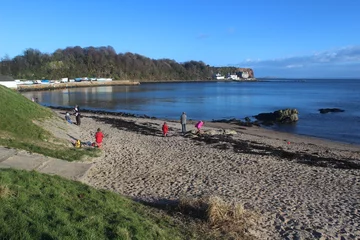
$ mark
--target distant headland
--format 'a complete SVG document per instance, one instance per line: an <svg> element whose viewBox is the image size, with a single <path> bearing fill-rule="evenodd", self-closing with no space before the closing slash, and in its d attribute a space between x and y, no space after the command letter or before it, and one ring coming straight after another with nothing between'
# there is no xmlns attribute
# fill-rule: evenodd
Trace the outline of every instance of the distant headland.
<svg viewBox="0 0 360 240"><path fill-rule="evenodd" d="M76 46L57 50L51 54L47 53L43 53L38 50L29 48L24 51L22 55L11 58L5 56L0 62L0 74L10 76L14 79L39 80L56 80L64 78L74 79L79 77L100 78L110 78L116 80L135 80L140 82L179 81L210 80L218 80L216 76L224 76L223 79L236 80L252 80L255 78L253 69L248 68L228 67L216 67L208 65L201 61L190 61L179 63L171 59L152 59L141 55L128 52L124 53L116 53L113 47L109 46L103 47L83 47Z"/></svg>

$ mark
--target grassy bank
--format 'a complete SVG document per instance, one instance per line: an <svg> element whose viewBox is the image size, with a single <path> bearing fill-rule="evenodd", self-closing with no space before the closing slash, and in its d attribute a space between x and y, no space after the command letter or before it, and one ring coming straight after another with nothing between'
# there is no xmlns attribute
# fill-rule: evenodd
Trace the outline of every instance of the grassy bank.
<svg viewBox="0 0 360 240"><path fill-rule="evenodd" d="M15 91L2 86L0 86L0 110L1 114L0 127L0 145L20 149L22 149L38 153L57 158L68 160L78 160L85 156L97 156L99 152L95 149L78 149L70 148L64 144L54 144L53 142L61 143L61 141L56 139L51 133L46 131L34 122L42 122L56 117L52 111L29 100Z"/></svg>
<svg viewBox="0 0 360 240"><path fill-rule="evenodd" d="M134 202L117 194L106 191L99 191L86 185L56 177L33 172L9 170L0 170L0 220L0 233L1 239L129 239L187 239L198 238L194 233L190 233L181 223L175 222L169 217L150 208Z"/></svg>

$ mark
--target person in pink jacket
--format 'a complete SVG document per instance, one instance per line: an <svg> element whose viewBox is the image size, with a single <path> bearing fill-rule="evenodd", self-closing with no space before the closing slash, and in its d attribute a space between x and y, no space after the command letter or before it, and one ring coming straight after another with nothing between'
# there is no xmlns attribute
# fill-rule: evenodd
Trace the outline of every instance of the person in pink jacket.
<svg viewBox="0 0 360 240"><path fill-rule="evenodd" d="M197 134L198 132L200 135L200 130L204 124L204 122L200 120L201 121L197 122L195 126L198 130Z"/></svg>

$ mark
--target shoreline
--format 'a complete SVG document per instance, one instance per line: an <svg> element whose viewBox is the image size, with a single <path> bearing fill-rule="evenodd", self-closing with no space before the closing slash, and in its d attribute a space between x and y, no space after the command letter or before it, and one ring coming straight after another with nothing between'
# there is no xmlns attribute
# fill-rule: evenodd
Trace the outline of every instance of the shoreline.
<svg viewBox="0 0 360 240"><path fill-rule="evenodd" d="M246 79L240 80L236 80L222 79L212 80L214 79L198 80L153 80L155 81L149 80L136 80L139 81L141 83L180 83L197 82L255 82L259 80L255 78L251 78L253 79L244 80Z"/></svg>
<svg viewBox="0 0 360 240"><path fill-rule="evenodd" d="M21 92L28 91L39 91L43 90L64 89L69 88L86 87L109 86L116 86L120 85L125 86L139 85L143 83L145 84L154 83L154 84L159 83L188 83L211 82L254 82L259 80L255 79L245 80L236 80L238 81L230 80L173 80L158 80L154 81L148 80L124 80L102 81L101 82L95 81L72 82L62 83L43 84L21 85L17 85L17 90Z"/></svg>
<svg viewBox="0 0 360 240"><path fill-rule="evenodd" d="M180 133L181 126L178 121L169 121L169 137L162 137L161 126L165 119L143 118L97 113L83 112L82 125L76 128L82 141L93 141L96 128L101 128L105 136L102 148L103 158L93 160L91 168L83 179L84 183L99 189L105 189L119 193L135 200L156 203L175 201L182 197L195 198L212 195L219 196L227 202L235 201L241 203L245 209L256 212L261 216L255 230L251 229L252 233L260 239L272 239L295 238L304 239L337 238L353 236L360 237L360 216L357 211L360 188L360 147L320 139L306 138L291 134L284 134L257 127L247 127L237 126L227 123L205 123L202 135L198 136L191 133L195 128L192 123L188 124L189 133L184 136ZM53 110L63 119L64 110ZM232 129L238 133L230 136L224 133Z"/></svg>
<svg viewBox="0 0 360 240"><path fill-rule="evenodd" d="M71 88L88 87L109 86L115 86L119 85L124 86L134 85L138 85L141 83L140 82L128 80L116 80L112 81L94 81L74 82L60 83L46 84L42 84L22 85L18 85L16 89L20 92L29 91L38 91L45 90L62 89Z"/></svg>
<svg viewBox="0 0 360 240"><path fill-rule="evenodd" d="M360 144L356 143L352 143L323 138L318 137L311 135L306 135L290 133L267 128L262 126L257 126L253 125L252 127L248 127L248 130L253 128L253 134L266 134L267 137L271 136L276 133L280 135L284 138L293 139L293 135L297 138L301 139L306 142L311 141L318 143L324 141L333 143L339 145L344 145L358 147L360 148ZM105 115L127 117L161 120L169 122L175 122L173 123L179 122L174 119L158 118L153 116L149 116L145 114L135 114L124 112L113 112L102 110L95 110L81 109L81 112L99 115ZM207 126L211 127L220 128L228 128L236 130L247 126L242 126L234 123L230 123L216 122L218 119L214 119L210 121L205 121ZM45 106L54 110L58 110L71 111L74 107L65 107ZM198 120L188 119L188 122L193 126ZM260 129L262 130L255 130Z"/></svg>

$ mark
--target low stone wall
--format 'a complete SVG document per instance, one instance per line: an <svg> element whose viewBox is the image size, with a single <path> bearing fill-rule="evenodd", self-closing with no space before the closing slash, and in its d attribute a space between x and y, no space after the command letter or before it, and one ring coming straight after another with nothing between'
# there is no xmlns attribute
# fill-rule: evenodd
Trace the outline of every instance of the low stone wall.
<svg viewBox="0 0 360 240"><path fill-rule="evenodd" d="M47 84L43 84L23 85L18 85L17 88L20 91L27 91L42 90L61 89L66 88L85 87L106 86L127 85L139 85L140 83L136 81L124 80L118 81L95 81L77 82L57 83Z"/></svg>

